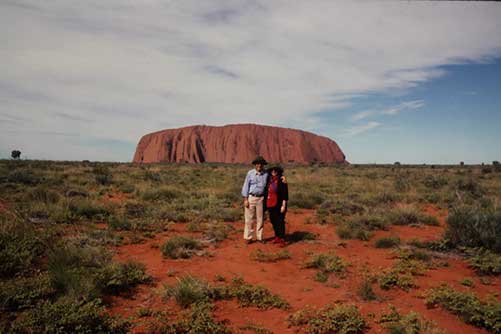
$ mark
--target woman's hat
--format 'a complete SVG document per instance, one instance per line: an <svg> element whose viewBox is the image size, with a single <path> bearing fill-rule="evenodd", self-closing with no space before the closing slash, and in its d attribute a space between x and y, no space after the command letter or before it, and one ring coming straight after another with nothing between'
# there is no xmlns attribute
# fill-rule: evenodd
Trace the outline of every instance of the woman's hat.
<svg viewBox="0 0 501 334"><path fill-rule="evenodd" d="M267 169L270 173L272 170L276 170L278 174L283 174L284 170L283 167L279 164L271 164Z"/></svg>
<svg viewBox="0 0 501 334"><path fill-rule="evenodd" d="M268 164L266 160L261 156L257 156L252 162L252 164L260 164L264 165Z"/></svg>

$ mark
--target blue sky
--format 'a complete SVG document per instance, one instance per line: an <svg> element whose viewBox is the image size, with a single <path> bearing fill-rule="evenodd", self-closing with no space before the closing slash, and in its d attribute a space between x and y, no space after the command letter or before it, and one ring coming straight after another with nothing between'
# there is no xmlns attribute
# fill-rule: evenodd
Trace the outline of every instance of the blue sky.
<svg viewBox="0 0 501 334"><path fill-rule="evenodd" d="M499 92L501 69L501 4L488 2L336 2L319 0L306 2L221 0L202 2L193 0L128 2L116 0L65 1L4 0L0 7L0 158L8 158L12 149L20 149L25 157L40 159L130 161L139 138L148 132L196 124L220 125L238 123L256 123L298 128L330 137L339 144L349 161L356 163L458 163L478 163L501 159L496 145L501 122L501 100Z"/></svg>

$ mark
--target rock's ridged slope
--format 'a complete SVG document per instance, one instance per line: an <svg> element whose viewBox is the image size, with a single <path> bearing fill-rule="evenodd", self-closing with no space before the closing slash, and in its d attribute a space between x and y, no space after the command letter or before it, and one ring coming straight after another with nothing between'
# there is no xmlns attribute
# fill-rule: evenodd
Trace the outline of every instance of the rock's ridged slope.
<svg viewBox="0 0 501 334"><path fill-rule="evenodd" d="M236 124L238 125L214 126L197 125L176 129L168 129L149 134L142 137L137 146L133 161L138 163L175 162L197 163L210 162L233 163L250 163L256 155L262 155L270 162L295 163L323 162L328 163L346 163L345 156L337 144L331 139L300 130L251 124Z"/></svg>

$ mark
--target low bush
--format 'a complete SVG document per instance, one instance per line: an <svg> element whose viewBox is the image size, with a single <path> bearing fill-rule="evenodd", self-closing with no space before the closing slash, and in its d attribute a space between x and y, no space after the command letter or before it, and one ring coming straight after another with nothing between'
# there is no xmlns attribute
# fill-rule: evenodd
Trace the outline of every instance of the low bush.
<svg viewBox="0 0 501 334"><path fill-rule="evenodd" d="M501 209L483 209L478 207L464 206L456 206L451 209L447 221L447 226L445 236L453 246L460 247L481 247L497 253L501 253L501 238L498 237L501 235Z"/></svg>
<svg viewBox="0 0 501 334"><path fill-rule="evenodd" d="M434 189L438 189L442 188L446 185L448 184L448 180L446 177L434 175L428 175L424 178L423 183L427 188Z"/></svg>
<svg viewBox="0 0 501 334"><path fill-rule="evenodd" d="M479 248L481 249L471 249L467 250L467 254L471 257L468 258L469 265L475 270L477 274L482 275L492 275L496 276L501 274L501 255L492 252L486 249Z"/></svg>
<svg viewBox="0 0 501 334"><path fill-rule="evenodd" d="M459 292L446 285L442 285L429 291L426 298L426 307L431 308L439 306L456 315L466 322L480 328L484 328L493 333L501 333L501 302L494 299L486 301L480 300L475 294L468 292Z"/></svg>
<svg viewBox="0 0 501 334"><path fill-rule="evenodd" d="M225 321L219 321L215 320L213 314L214 306L209 303L202 302L202 303L193 304L189 310L182 313L176 321L172 322L164 318L160 318L155 321L149 323L147 329L147 333L154 334L158 333L167 334L192 333L230 334L232 332L226 325Z"/></svg>
<svg viewBox="0 0 501 334"><path fill-rule="evenodd" d="M229 299L236 298L241 307L245 307L254 306L263 309L277 308L282 309L287 309L291 306L279 296L271 293L269 290L262 286L255 286L247 283L241 278L234 278L230 285L223 285L211 286L205 281L195 277L187 276L180 279L175 286L165 286L165 297L169 298L173 297L180 306L185 307L199 303L205 303L217 300Z"/></svg>
<svg viewBox="0 0 501 334"><path fill-rule="evenodd" d="M196 303L209 302L213 296L213 291L211 286L205 281L195 277L189 276L185 276L178 280L177 284L173 286L165 286L165 297L170 298L174 298L177 304L182 307L186 308Z"/></svg>
<svg viewBox="0 0 501 334"><path fill-rule="evenodd" d="M175 236L165 242L161 247L161 251L164 257L173 259L184 258L189 258L193 256L198 251L203 248L201 243L197 240L190 237Z"/></svg>
<svg viewBox="0 0 501 334"><path fill-rule="evenodd" d="M84 299L91 300L99 297L104 294L116 294L130 290L133 287L141 283L146 283L150 281L150 276L145 273L145 265L135 262L117 263L111 261L111 256L100 247L78 246L70 244L66 244L55 248L50 253L48 259L48 270L51 280L51 285L60 293L79 299Z"/></svg>
<svg viewBox="0 0 501 334"><path fill-rule="evenodd" d="M100 204L94 203L88 200L72 200L68 206L69 211L72 215L81 219L83 218L88 219L103 219L109 215L110 213L109 209Z"/></svg>
<svg viewBox="0 0 501 334"><path fill-rule="evenodd" d="M324 201L319 208L321 209L328 210L329 213L345 216L350 216L355 214L359 214L365 211L365 208L361 205L355 202L340 198L336 198L338 199Z"/></svg>
<svg viewBox="0 0 501 334"><path fill-rule="evenodd" d="M386 237L381 237L376 240L374 245L375 245L376 248L391 248L400 245L400 238L396 236L384 236Z"/></svg>
<svg viewBox="0 0 501 334"><path fill-rule="evenodd" d="M33 226L13 219L9 219L0 217L0 277L11 277L22 272L32 270L33 265L40 256L44 254L46 248L45 243L48 237L48 233L41 233L35 230Z"/></svg>
<svg viewBox="0 0 501 334"><path fill-rule="evenodd" d="M401 315L394 306L390 305L390 312L387 314L382 314L378 323L380 323L392 334L447 334L443 330L439 329L434 322L428 321L424 319L416 312L411 312L405 315Z"/></svg>
<svg viewBox="0 0 501 334"><path fill-rule="evenodd" d="M291 195L291 199L288 206L292 207L308 209L312 209L324 202L325 198L324 194L320 192L299 192Z"/></svg>
<svg viewBox="0 0 501 334"><path fill-rule="evenodd" d="M139 284L151 282L151 276L146 273L146 268L144 264L132 261L129 261L124 263L112 262L97 272L96 283L100 290L105 294L111 294L113 295L128 291Z"/></svg>
<svg viewBox="0 0 501 334"><path fill-rule="evenodd" d="M250 253L250 258L255 261L260 262L276 262L282 260L286 260L291 258L291 256L290 252L286 250L282 250L277 252L265 252L260 249L258 249Z"/></svg>
<svg viewBox="0 0 501 334"><path fill-rule="evenodd" d="M358 288L357 292L360 297L362 300L369 301L375 300L378 298L377 297L373 289L371 279L367 277L365 277L362 282Z"/></svg>
<svg viewBox="0 0 501 334"><path fill-rule="evenodd" d="M312 256L304 263L303 268L313 268L317 269L325 274L333 273L340 277L344 277L346 273L346 269L348 265L342 258L334 254L321 254L317 254Z"/></svg>
<svg viewBox="0 0 501 334"><path fill-rule="evenodd" d="M328 306L319 310L308 308L298 311L290 316L288 318L290 325L295 326L304 327L305 333L310 334L348 333L353 334L363 333L369 327L356 306L342 305L336 305L334 306Z"/></svg>
<svg viewBox="0 0 501 334"><path fill-rule="evenodd" d="M19 332L26 333L126 333L130 327L130 323L115 318L104 312L104 308L98 300L88 301L77 301L72 299L64 298L56 301L57 302L45 301L40 303L33 309L25 312L12 323L10 331L17 333Z"/></svg>
<svg viewBox="0 0 501 334"><path fill-rule="evenodd" d="M409 291L411 288L416 287L412 275L408 274L402 274L397 271L393 270L388 270L383 272L383 273L379 275L378 280L380 288L384 290L388 290L393 287L398 287L405 291Z"/></svg>
<svg viewBox="0 0 501 334"><path fill-rule="evenodd" d="M50 278L46 273L31 277L22 277L2 282L0 282L0 310L9 311L14 311L34 307L37 303L37 302L51 297L55 292L50 283Z"/></svg>
<svg viewBox="0 0 501 334"><path fill-rule="evenodd" d="M159 187L161 188L151 189L146 191L142 193L142 199L146 201L170 201L175 199L182 195L179 190L169 187Z"/></svg>
<svg viewBox="0 0 501 334"><path fill-rule="evenodd" d="M386 217L387 222L394 225L415 225L420 224L437 226L439 223L436 217L420 213L415 208L409 207L395 209L389 212Z"/></svg>
<svg viewBox="0 0 501 334"><path fill-rule="evenodd" d="M279 296L272 293L266 288L262 286L249 284L240 279L236 278L232 280L231 287L231 295L236 298L240 306L245 307L253 306L262 309L267 309L276 308L285 310L290 308L289 303Z"/></svg>

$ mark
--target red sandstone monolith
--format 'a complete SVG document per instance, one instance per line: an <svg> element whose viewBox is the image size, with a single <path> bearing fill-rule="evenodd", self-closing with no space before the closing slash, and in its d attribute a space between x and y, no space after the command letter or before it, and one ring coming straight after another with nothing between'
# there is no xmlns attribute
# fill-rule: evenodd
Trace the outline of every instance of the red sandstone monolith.
<svg viewBox="0 0 501 334"><path fill-rule="evenodd" d="M237 125L215 126L196 125L177 129L168 129L144 135L138 143L133 162L140 163L174 162L195 163L211 162L228 163L250 163L258 155L262 155L270 162L293 163L305 164L314 162L333 163L346 163L345 155L334 141L326 137L316 135L312 133L300 130L252 124L235 124Z"/></svg>

